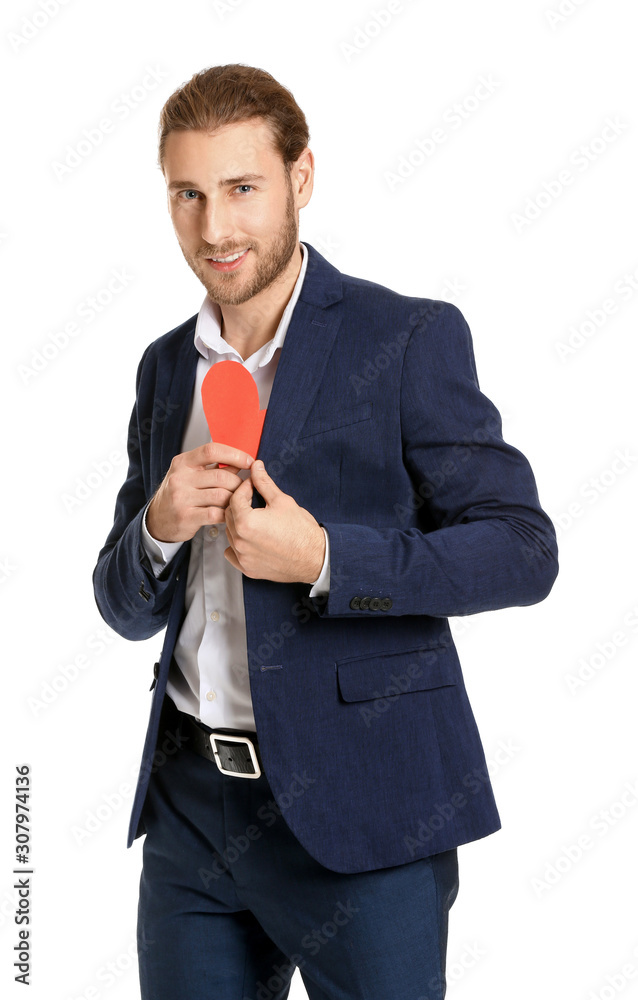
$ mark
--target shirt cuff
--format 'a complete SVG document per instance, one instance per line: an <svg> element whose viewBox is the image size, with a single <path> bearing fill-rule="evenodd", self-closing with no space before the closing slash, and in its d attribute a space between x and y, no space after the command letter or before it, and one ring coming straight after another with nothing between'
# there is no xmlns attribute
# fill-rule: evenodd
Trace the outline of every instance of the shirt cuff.
<svg viewBox="0 0 638 1000"><path fill-rule="evenodd" d="M330 558L329 537L326 529L322 527L325 538L325 551L324 560L321 572L318 578L314 583L308 597L319 597L328 595L330 588Z"/></svg>
<svg viewBox="0 0 638 1000"><path fill-rule="evenodd" d="M158 541L151 536L147 528L146 521L146 516L150 500L143 514L142 529L142 537L141 539L143 547L150 560L152 569L155 577L158 577L161 572L175 555L183 543L177 542Z"/></svg>

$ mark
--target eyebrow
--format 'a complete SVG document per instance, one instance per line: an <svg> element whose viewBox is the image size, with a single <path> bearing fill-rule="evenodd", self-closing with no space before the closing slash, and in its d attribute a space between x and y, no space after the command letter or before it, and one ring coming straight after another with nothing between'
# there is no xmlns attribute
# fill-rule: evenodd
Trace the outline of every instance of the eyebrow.
<svg viewBox="0 0 638 1000"><path fill-rule="evenodd" d="M218 187L236 186L237 185L254 181L264 181L266 177L252 173L248 173L237 177L221 179L218 183ZM190 189L198 189L198 185L193 182L184 180L177 180L170 183L168 186L169 191L175 190L183 188Z"/></svg>

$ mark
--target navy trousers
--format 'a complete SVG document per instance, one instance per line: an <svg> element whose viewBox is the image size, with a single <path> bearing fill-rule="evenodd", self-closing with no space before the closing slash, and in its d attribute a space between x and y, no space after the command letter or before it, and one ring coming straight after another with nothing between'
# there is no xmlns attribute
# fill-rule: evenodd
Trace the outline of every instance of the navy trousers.
<svg viewBox="0 0 638 1000"><path fill-rule="evenodd" d="M312 858L292 834L285 821L286 802L276 803L265 776L249 779L221 774L216 765L183 746L165 759L152 775L142 817L146 828L138 914L138 953L142 999L147 1000L281 1000L288 997L291 977L298 967L310 1000L440 1000L444 997L448 914L458 892L457 850L453 849L400 866L353 874L332 872ZM305 776L299 775L301 795Z"/></svg>

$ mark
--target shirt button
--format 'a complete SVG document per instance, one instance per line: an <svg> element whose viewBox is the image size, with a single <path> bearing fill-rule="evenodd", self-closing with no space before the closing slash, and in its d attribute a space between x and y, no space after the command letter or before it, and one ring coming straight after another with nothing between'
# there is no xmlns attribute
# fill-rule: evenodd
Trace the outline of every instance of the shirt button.
<svg viewBox="0 0 638 1000"><path fill-rule="evenodd" d="M209 539L214 539L218 538L219 530L217 526L213 526L208 529L208 535Z"/></svg>
<svg viewBox="0 0 638 1000"><path fill-rule="evenodd" d="M210 613L210 617L212 621L216 622L220 619L220 615L218 611L214 611Z"/></svg>
<svg viewBox="0 0 638 1000"><path fill-rule="evenodd" d="M212 690L211 690L206 693L206 698L208 701L212 701L216 699L216 692Z"/></svg>

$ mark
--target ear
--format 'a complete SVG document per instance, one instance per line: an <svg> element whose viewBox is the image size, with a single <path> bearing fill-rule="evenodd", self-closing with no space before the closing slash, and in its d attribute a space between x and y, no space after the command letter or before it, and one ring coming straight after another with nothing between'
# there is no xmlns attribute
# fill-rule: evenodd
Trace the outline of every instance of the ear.
<svg viewBox="0 0 638 1000"><path fill-rule="evenodd" d="M293 165L291 169L290 175L295 202L298 209L305 207L309 201L312 194L314 183L314 156L311 150L307 146L302 152L299 158Z"/></svg>

